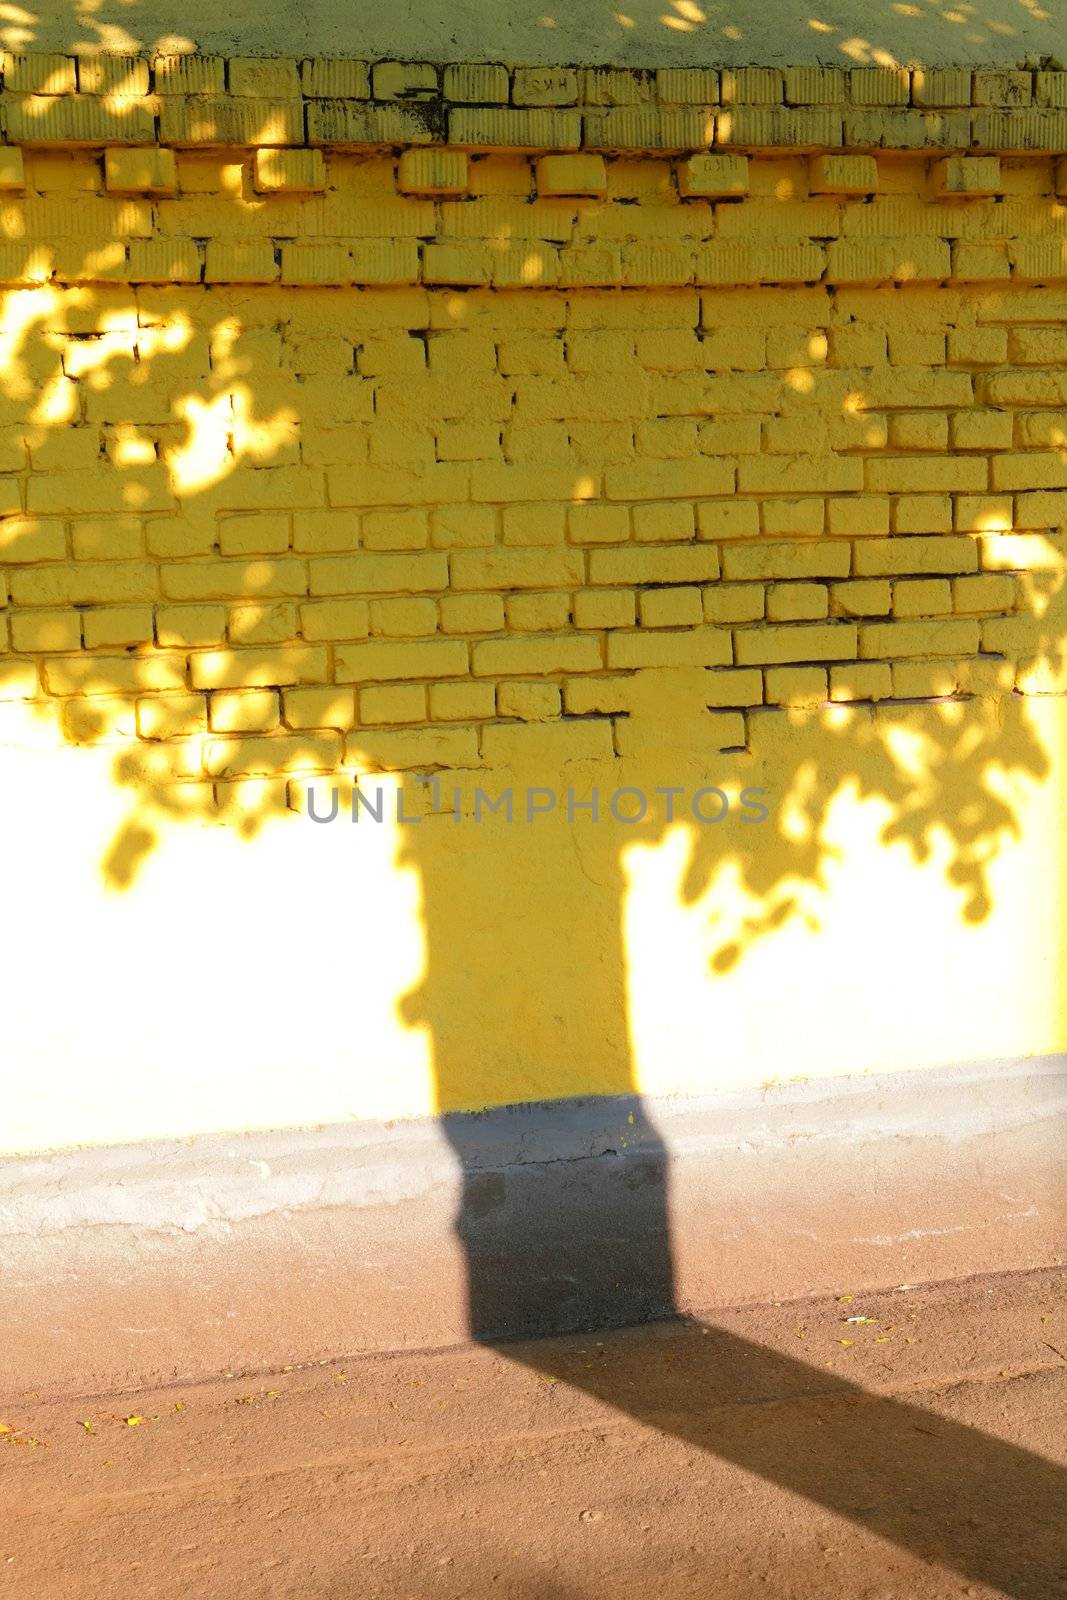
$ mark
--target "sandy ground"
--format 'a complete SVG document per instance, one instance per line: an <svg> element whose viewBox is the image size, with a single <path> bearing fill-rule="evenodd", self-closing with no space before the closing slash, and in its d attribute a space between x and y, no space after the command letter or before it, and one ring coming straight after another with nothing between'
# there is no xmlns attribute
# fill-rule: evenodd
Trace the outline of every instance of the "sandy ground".
<svg viewBox="0 0 1067 1600"><path fill-rule="evenodd" d="M708 1321L520 1345L359 1358L129 1394L41 1400L0 1411L0 1593L60 1600L238 1597L244 1600L448 1600L486 1596L530 1600L673 1597L880 1600L957 1596L1055 1597L1067 1594L1066 1428L1067 1280L1047 1272L867 1295L739 1308Z"/></svg>

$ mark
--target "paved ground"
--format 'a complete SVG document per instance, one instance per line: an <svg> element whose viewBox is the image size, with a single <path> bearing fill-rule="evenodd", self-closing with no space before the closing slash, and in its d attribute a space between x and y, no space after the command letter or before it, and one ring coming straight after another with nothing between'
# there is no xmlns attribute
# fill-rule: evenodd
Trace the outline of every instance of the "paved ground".
<svg viewBox="0 0 1067 1600"><path fill-rule="evenodd" d="M1067 1301L1065 1278L1044 1272L954 1285L821 1300L716 1313L714 1321L508 1347L464 1349L335 1362L135 1394L44 1401L0 1413L0 1591L32 1600L147 1599L449 1600L487 1596L521 1600L745 1600L881 1600L1000 1595L1039 1600L1067 1594L1065 1404Z"/></svg>

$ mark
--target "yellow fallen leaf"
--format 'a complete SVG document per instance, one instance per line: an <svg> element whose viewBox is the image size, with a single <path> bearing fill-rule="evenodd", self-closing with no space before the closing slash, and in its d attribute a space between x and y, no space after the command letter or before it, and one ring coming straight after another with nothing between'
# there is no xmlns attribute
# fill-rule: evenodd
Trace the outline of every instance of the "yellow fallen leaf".
<svg viewBox="0 0 1067 1600"><path fill-rule="evenodd" d="M879 1343L890 1342L888 1335L883 1335L875 1337L874 1343Z"/></svg>
<svg viewBox="0 0 1067 1600"><path fill-rule="evenodd" d="M851 1294L842 1294L837 1297L837 1303L851 1303L855 1297Z"/></svg>
<svg viewBox="0 0 1067 1600"><path fill-rule="evenodd" d="M5 1423L0 1423L0 1435L10 1434L14 1432L12 1426Z"/></svg>
<svg viewBox="0 0 1067 1600"><path fill-rule="evenodd" d="M840 1345L845 1346L850 1346L853 1344L853 1340L846 1338L842 1338L837 1341Z"/></svg>
<svg viewBox="0 0 1067 1600"><path fill-rule="evenodd" d="M87 1434L95 1434L95 1429L91 1420L79 1419L79 1424Z"/></svg>
<svg viewBox="0 0 1067 1600"><path fill-rule="evenodd" d="M134 1414L126 1417L125 1422L127 1426L132 1427L143 1425L146 1419L139 1415Z"/></svg>

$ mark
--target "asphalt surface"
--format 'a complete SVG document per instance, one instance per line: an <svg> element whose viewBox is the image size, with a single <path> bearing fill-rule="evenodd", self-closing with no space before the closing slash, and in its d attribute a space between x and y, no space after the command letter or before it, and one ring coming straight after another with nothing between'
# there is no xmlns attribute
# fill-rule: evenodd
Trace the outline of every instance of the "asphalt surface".
<svg viewBox="0 0 1067 1600"><path fill-rule="evenodd" d="M1067 1595L1067 1278L1052 1271L850 1296L847 1283L825 1299L716 1312L713 1319L527 1344L363 1357L120 1395L42 1398L0 1410L0 1593L49 1600L189 1600L449 1600L483 1596L522 1600L751 1600L924 1600L959 1595L1041 1600Z"/></svg>

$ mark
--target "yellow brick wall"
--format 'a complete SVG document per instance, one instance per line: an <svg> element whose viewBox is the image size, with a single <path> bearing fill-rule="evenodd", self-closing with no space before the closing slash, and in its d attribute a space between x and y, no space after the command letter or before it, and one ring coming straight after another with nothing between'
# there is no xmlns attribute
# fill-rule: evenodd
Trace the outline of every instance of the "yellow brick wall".
<svg viewBox="0 0 1067 1600"><path fill-rule="evenodd" d="M258 153L25 152L25 196L3 201L2 222L27 268L4 292L3 693L55 702L67 737L129 745L144 776L199 786L217 803L244 777L273 777L350 768L469 767L528 722L560 721L577 751L611 755L631 673L644 668L704 668L721 747L742 747L763 707L1048 690L1041 575L1067 555L1067 281L1033 284L1018 264L1067 242L1067 207L1056 198L1051 160L982 160L983 190L944 194L944 163L906 158L695 158L699 189L745 188L747 198L683 197L687 164L652 158L409 155ZM396 284L349 286L360 260L394 253ZM69 266L45 281L30 281L50 249ZM708 159L740 164L709 177ZM444 184L448 199L412 196Z"/></svg>
<svg viewBox="0 0 1067 1600"><path fill-rule="evenodd" d="M841 91L838 80L723 74L715 149L619 150L606 121L649 110L633 140L666 138L647 74L585 84L585 149L563 152L515 121L578 98L565 73L512 78L496 111L491 80L452 85L496 131L437 144L358 148L276 131L262 148L266 98L369 94L356 70L345 88L284 63L155 65L160 145L103 146L69 132L86 83L7 79L54 137L4 148L0 172L0 699L54 719L66 743L99 747L144 814L236 817L247 827L304 805L308 778L592 763L606 784L642 749L651 683L670 727L673 682L701 716L684 726L689 756L752 758L804 714L859 718L835 757L844 773L865 738L891 739L918 702L997 728L1020 699L1065 695L1063 581L1067 558L1067 172L1052 150L881 149L888 134L841 119L924 115L961 97L916 76L854 72L830 149L795 121ZM373 94L411 120L421 87L377 66ZM1035 116L1058 116L1061 74L1026 75ZM973 117L1024 115L977 74ZM961 846L955 882L975 880L982 828ZM697 101L707 88L680 74L655 92ZM187 123L209 114L226 120L199 149ZM981 748L1010 768L1024 737ZM451 1103L508 1097L502 1078Z"/></svg>

